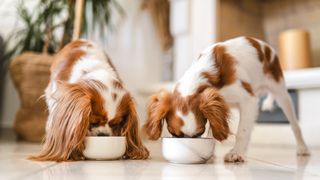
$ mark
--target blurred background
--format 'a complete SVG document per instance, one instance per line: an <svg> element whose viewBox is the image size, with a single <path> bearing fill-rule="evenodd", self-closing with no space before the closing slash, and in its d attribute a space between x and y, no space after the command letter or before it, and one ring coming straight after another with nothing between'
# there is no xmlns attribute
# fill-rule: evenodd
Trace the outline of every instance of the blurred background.
<svg viewBox="0 0 320 180"><path fill-rule="evenodd" d="M81 38L89 39L102 46L112 60L125 84L135 97L142 125L145 118L145 108L148 97L162 88L172 89L175 81L179 79L203 49L214 43L239 36L251 36L264 40L276 49L280 57L281 64L284 69L288 88L293 98L302 129L307 142L310 146L320 146L319 133L320 123L320 72L320 1L316 0L133 0L119 0L101 1L87 0L84 4L82 15ZM1 132L12 131L14 136L21 140L40 142L44 133L44 124L47 116L46 108L41 96L49 78L49 69L52 57L57 51L70 41L74 29L73 25L75 4L74 0L55 1L33 0L1 0L0 5L0 52L1 56L0 119ZM261 143L294 144L293 135L285 118L280 110L276 108L273 112L263 112L259 117L258 124L253 133L253 142ZM233 121L236 127L238 117L237 110L234 110Z"/></svg>

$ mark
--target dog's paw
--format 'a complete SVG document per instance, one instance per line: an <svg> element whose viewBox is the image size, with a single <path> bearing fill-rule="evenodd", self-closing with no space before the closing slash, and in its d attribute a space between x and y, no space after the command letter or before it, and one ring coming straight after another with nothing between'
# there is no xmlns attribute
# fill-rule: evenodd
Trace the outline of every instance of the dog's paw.
<svg viewBox="0 0 320 180"><path fill-rule="evenodd" d="M243 163L245 160L244 156L236 152L231 151L225 155L224 160L225 162L232 163Z"/></svg>
<svg viewBox="0 0 320 180"><path fill-rule="evenodd" d="M297 155L300 156L310 156L310 152L308 148L304 146L302 147L298 147L297 151Z"/></svg>

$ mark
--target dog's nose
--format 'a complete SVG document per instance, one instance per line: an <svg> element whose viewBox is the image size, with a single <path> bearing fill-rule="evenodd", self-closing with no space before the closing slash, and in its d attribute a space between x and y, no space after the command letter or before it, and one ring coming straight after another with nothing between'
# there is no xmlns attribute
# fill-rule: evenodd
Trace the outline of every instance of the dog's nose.
<svg viewBox="0 0 320 180"><path fill-rule="evenodd" d="M99 136L109 136L109 134L107 133L100 132L96 135Z"/></svg>

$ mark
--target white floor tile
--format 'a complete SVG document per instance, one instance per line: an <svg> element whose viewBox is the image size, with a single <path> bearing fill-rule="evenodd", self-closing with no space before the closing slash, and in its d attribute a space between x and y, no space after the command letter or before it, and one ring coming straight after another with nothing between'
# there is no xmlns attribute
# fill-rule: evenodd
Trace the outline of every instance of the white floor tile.
<svg viewBox="0 0 320 180"><path fill-rule="evenodd" d="M183 180L194 179L200 180L205 179L267 179L278 179L282 180L289 179L320 179L320 149L312 149L312 156L308 158L297 159L294 147L267 146L251 145L248 154L248 161L243 164L227 164L223 162L223 155L228 152L231 146L218 144L216 152L216 158L211 160L206 164L189 165L177 164L173 164L165 161L162 157L160 143L148 143L152 158L148 160L142 161L121 160L115 161L86 161L61 163L47 162L38 162L30 161L25 158L29 155L36 152L40 149L39 145L23 143L18 143L14 141L0 141L0 179L26 179L35 180L40 179L49 180L60 179L58 180L91 179L97 180L102 179L117 179L122 180L126 179L135 180L159 179L164 180L179 179Z"/></svg>
<svg viewBox="0 0 320 180"><path fill-rule="evenodd" d="M255 148L251 149L249 152L250 157L255 158L253 159L258 159L266 163L268 163L285 167L295 170L295 171L300 173L307 172L311 174L318 175L320 176L320 149L318 148L314 148L311 152L311 156L296 156L296 151L295 147L279 146L274 146L271 148L264 146L257 146L256 144Z"/></svg>

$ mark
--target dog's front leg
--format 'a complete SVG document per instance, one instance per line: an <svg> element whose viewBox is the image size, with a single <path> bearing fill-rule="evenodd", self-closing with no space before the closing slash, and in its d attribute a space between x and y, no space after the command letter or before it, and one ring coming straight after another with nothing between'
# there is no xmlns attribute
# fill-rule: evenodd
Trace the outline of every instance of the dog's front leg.
<svg viewBox="0 0 320 180"><path fill-rule="evenodd" d="M247 149L250 139L251 132L257 116L258 112L258 98L254 97L255 96L250 96L239 103L240 117L240 119L236 136L236 141L234 147L230 151L230 152L226 154L224 158L225 162L244 162Z"/></svg>

